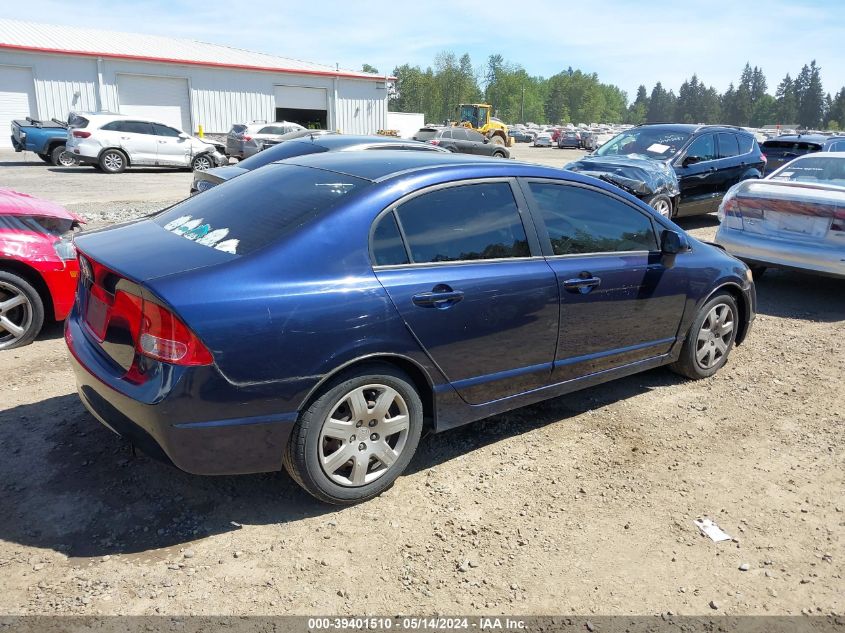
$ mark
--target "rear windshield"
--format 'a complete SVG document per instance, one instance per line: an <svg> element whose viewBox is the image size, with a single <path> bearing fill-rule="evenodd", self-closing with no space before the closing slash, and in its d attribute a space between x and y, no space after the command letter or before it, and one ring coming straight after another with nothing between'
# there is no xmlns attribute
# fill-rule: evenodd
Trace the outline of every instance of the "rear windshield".
<svg viewBox="0 0 845 633"><path fill-rule="evenodd" d="M793 161L771 175L770 180L783 181L815 183L845 187L845 158L828 156L813 156Z"/></svg>
<svg viewBox="0 0 845 633"><path fill-rule="evenodd" d="M414 136L415 140L426 141L434 138L437 136L438 130L434 129L420 129Z"/></svg>
<svg viewBox="0 0 845 633"><path fill-rule="evenodd" d="M253 170L279 160L299 156L323 152L327 151L327 148L310 142L285 141L276 145L274 145L238 163L238 167L248 170Z"/></svg>
<svg viewBox="0 0 845 633"><path fill-rule="evenodd" d="M813 152L821 150L821 145L816 143L803 142L770 140L763 143L763 149L769 151L776 150L798 152Z"/></svg>
<svg viewBox="0 0 845 633"><path fill-rule="evenodd" d="M82 116L75 113L71 113L68 118L68 128L74 128L79 129L87 127L89 123L88 119Z"/></svg>
<svg viewBox="0 0 845 633"><path fill-rule="evenodd" d="M316 218L334 206L343 196L371 185L369 181L338 173L292 165L273 165L233 179L224 187L216 187L175 205L152 219L167 230L203 245L236 255L246 255L282 238L304 224Z"/></svg>
<svg viewBox="0 0 845 633"><path fill-rule="evenodd" d="M231 129L230 134L242 134L247 130L247 126L242 124L234 124Z"/></svg>

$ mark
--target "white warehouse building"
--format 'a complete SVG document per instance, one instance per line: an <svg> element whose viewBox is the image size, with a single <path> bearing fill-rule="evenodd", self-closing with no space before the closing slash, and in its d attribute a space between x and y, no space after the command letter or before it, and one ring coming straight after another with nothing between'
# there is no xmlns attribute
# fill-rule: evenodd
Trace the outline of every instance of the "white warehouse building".
<svg viewBox="0 0 845 633"><path fill-rule="evenodd" d="M0 19L0 147L10 147L9 132L11 120L27 118L65 120L70 111L107 111L152 119L195 134L201 126L205 133L224 134L236 123L285 120L346 133L371 134L386 127L388 85L392 78L227 47L183 39Z"/></svg>

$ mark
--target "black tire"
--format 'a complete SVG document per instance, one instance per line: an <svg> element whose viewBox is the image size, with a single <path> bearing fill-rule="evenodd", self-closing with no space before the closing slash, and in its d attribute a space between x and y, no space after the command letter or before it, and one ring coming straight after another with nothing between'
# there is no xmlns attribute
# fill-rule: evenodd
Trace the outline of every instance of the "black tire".
<svg viewBox="0 0 845 633"><path fill-rule="evenodd" d="M346 373L331 381L320 391L301 414L291 434L284 456L284 466L293 479L310 494L321 501L338 505L350 505L371 499L390 487L407 466L416 450L423 427L423 409L421 400L411 380L405 373L390 365L378 363L362 367L351 373ZM321 436L325 422L332 413L343 411L347 401L344 396L369 385L388 387L396 391L406 406L408 426L402 447L395 461L371 482L358 485L337 483L332 477L348 466L350 470L349 479L353 477L355 459L354 454L328 475L319 461L326 442L337 444L337 448L325 457L329 457L344 449L348 442ZM367 433L381 429L380 422L361 420L361 427L350 428L350 432L359 434L350 436L349 443L362 451L373 436L385 442L389 436L397 445L401 438L399 433L381 438ZM379 462L368 456L364 472L377 475ZM347 408L350 425L356 424L351 408ZM355 428L364 428L363 442L360 433Z"/></svg>
<svg viewBox="0 0 845 633"><path fill-rule="evenodd" d="M37 153L37 156L44 162L50 164L52 164L52 159L50 155L42 153Z"/></svg>
<svg viewBox="0 0 845 633"><path fill-rule="evenodd" d="M108 149L101 153L99 160L99 165L101 170L106 173L113 174L124 172L128 162L127 156L121 151L116 149Z"/></svg>
<svg viewBox="0 0 845 633"><path fill-rule="evenodd" d="M215 166L212 158L207 154L201 154L193 158L191 162L191 167L192 171L202 171L213 168Z"/></svg>
<svg viewBox="0 0 845 633"><path fill-rule="evenodd" d="M730 352L734 344L739 324L739 311L736 301L732 295L726 292L719 292L706 302L699 311L690 328L677 361L669 366L671 370L690 379L697 380L712 376L726 363ZM703 333L712 330L704 327L707 320L710 326L714 325L711 312L722 306L730 311L730 319L732 326L729 335L721 335L718 330L713 331L714 336L713 340L708 340L708 336ZM717 335L725 349L721 351L715 340ZM698 360L701 353L713 356L704 356L704 361ZM707 362L707 357L712 359L712 365Z"/></svg>
<svg viewBox="0 0 845 633"><path fill-rule="evenodd" d="M76 160L71 154L67 152L64 144L60 144L54 146L50 151L50 161L54 166L65 167L69 167L77 164Z"/></svg>
<svg viewBox="0 0 845 633"><path fill-rule="evenodd" d="M646 202L650 206L661 215L670 220L673 216L673 204L671 198L665 194L656 194L648 199Z"/></svg>
<svg viewBox="0 0 845 633"><path fill-rule="evenodd" d="M490 142L496 145L505 146L506 142L501 138L501 136L496 135L492 135L490 138Z"/></svg>
<svg viewBox="0 0 845 633"><path fill-rule="evenodd" d="M0 304L17 295L25 297L28 303L0 313L0 350L12 349L26 345L32 342L41 330L44 320L44 307L42 299L36 289L26 280L10 272L0 271ZM8 319L12 324L24 328L24 333L18 336L14 335L1 324L3 319Z"/></svg>
<svg viewBox="0 0 845 633"><path fill-rule="evenodd" d="M497 158L505 158L505 154L502 152L498 151L494 151L492 155L492 157Z"/></svg>

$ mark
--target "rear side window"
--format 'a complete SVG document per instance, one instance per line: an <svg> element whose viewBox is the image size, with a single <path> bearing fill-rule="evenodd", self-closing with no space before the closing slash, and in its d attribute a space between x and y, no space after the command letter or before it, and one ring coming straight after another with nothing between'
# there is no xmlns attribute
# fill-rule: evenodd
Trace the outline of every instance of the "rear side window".
<svg viewBox="0 0 845 633"><path fill-rule="evenodd" d="M167 230L203 245L234 254L243 255L251 253L290 234L303 225L319 217L352 192L356 192L371 185L370 181L328 171L291 165L271 165L233 179L223 187L215 187L175 205L154 218L155 222Z"/></svg>
<svg viewBox="0 0 845 633"><path fill-rule="evenodd" d="M755 142L754 137L747 135L741 134L737 136L739 148L739 153L742 155L749 153L753 150Z"/></svg>
<svg viewBox="0 0 845 633"><path fill-rule="evenodd" d="M485 138L482 134L471 130L466 130L467 137L470 141L479 142L484 142Z"/></svg>
<svg viewBox="0 0 845 633"><path fill-rule="evenodd" d="M126 133L145 134L149 135L153 134L152 126L149 122L133 121L116 121L109 125L117 124L117 127L107 128Z"/></svg>
<svg viewBox="0 0 845 633"><path fill-rule="evenodd" d="M389 212L380 218L373 232L372 245L373 257L376 265L382 266L387 265L399 265L409 263L407 253L393 212Z"/></svg>
<svg viewBox="0 0 845 633"><path fill-rule="evenodd" d="M739 154L739 149L736 135L728 133L717 133L718 140L719 158L726 158L736 156Z"/></svg>
<svg viewBox="0 0 845 633"><path fill-rule="evenodd" d="M468 140L467 130L462 128L456 128L451 131L451 137L455 140L460 140L464 141Z"/></svg>
<svg viewBox="0 0 845 633"><path fill-rule="evenodd" d="M657 251L657 242L651 219L630 206L604 193L579 187L549 183L531 182L529 187L548 231L554 255L565 255L595 253L639 251Z"/></svg>
<svg viewBox="0 0 845 633"><path fill-rule="evenodd" d="M248 170L253 170L264 166L276 161L298 156L328 151L327 148L308 141L301 142L288 140L273 146L238 163L238 167Z"/></svg>
<svg viewBox="0 0 845 633"><path fill-rule="evenodd" d="M397 212L413 263L423 263L525 257L530 256L526 235L510 185L506 183L481 183L470 185L461 185L437 190L418 196L398 207Z"/></svg>

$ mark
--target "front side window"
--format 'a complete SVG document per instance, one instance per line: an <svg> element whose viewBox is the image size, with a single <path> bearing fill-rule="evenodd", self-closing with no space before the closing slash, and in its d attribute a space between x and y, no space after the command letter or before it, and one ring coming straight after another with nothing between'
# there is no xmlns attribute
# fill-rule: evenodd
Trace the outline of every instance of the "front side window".
<svg viewBox="0 0 845 633"><path fill-rule="evenodd" d="M476 142L483 143L485 139L484 135L474 131L470 130L465 130L469 140Z"/></svg>
<svg viewBox="0 0 845 633"><path fill-rule="evenodd" d="M700 162L712 160L716 159L716 152L714 140L714 135L710 134L706 134L695 139L690 145L686 153L686 157L697 157Z"/></svg>
<svg viewBox="0 0 845 633"><path fill-rule="evenodd" d="M554 255L641 251L658 251L656 238L650 218L628 205L605 193L576 186L537 182L530 182L529 188L538 207L548 232Z"/></svg>
<svg viewBox="0 0 845 633"><path fill-rule="evenodd" d="M631 129L616 136L597 150L596 154L600 156L629 155L635 154L657 159L668 159L675 155L689 138L691 134L679 130L660 128L643 127Z"/></svg>
<svg viewBox="0 0 845 633"><path fill-rule="evenodd" d="M726 133L718 133L718 138L719 158L726 158L736 156L739 154L739 149L737 139L734 134Z"/></svg>
<svg viewBox="0 0 845 633"><path fill-rule="evenodd" d="M153 124L154 134L158 136L171 137L177 137L180 135L180 131L174 128L160 124Z"/></svg>
<svg viewBox="0 0 845 633"><path fill-rule="evenodd" d="M525 230L509 183L496 182L454 186L429 192L412 199L398 207L397 214L407 241L413 263L423 263L529 257L530 253Z"/></svg>

